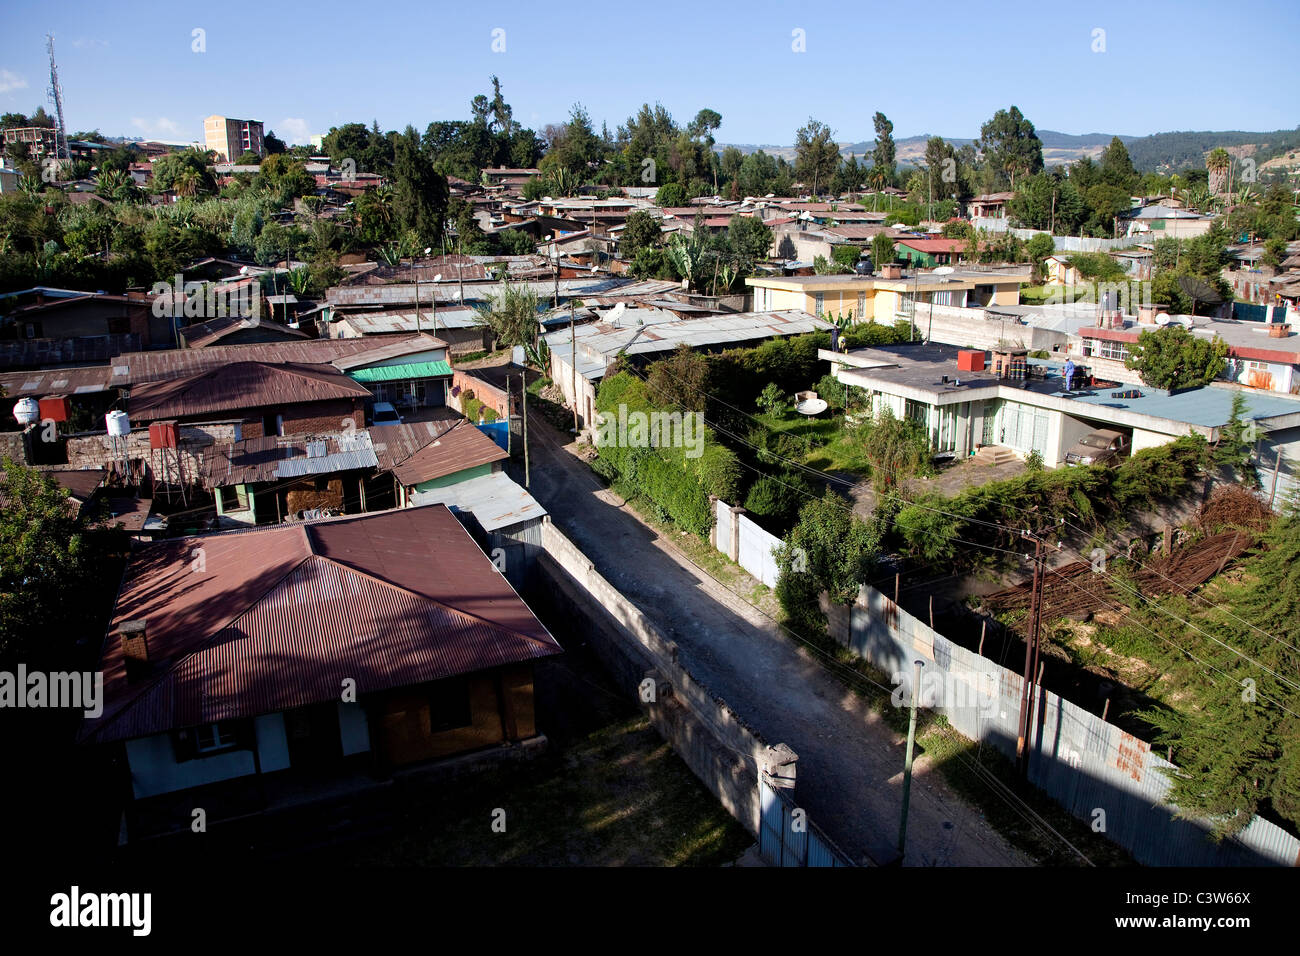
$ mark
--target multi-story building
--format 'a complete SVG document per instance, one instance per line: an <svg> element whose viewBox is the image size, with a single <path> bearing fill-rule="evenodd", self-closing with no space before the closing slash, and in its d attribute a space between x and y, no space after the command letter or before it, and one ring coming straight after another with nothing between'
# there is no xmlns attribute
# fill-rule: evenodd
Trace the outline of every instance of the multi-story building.
<svg viewBox="0 0 1300 956"><path fill-rule="evenodd" d="M260 157L265 155L263 140L263 122L255 120L244 120L215 115L205 118L205 147L217 153L217 161L235 161L246 152L254 152Z"/></svg>
<svg viewBox="0 0 1300 956"><path fill-rule="evenodd" d="M3 129L3 141L7 152L16 144L20 142L27 144L30 155L34 158L40 158L46 155L55 155L56 149L56 132L54 128L40 127L11 127Z"/></svg>

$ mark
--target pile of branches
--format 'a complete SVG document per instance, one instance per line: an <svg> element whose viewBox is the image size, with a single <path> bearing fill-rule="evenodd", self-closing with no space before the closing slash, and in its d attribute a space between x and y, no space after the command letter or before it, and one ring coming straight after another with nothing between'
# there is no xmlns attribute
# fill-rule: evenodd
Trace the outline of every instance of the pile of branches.
<svg viewBox="0 0 1300 956"><path fill-rule="evenodd" d="M1247 529L1253 531L1263 531L1272 520L1273 514L1268 505L1255 493L1239 484L1220 486L1201 507L1194 521L1196 528L1204 532L1213 533L1229 528Z"/></svg>

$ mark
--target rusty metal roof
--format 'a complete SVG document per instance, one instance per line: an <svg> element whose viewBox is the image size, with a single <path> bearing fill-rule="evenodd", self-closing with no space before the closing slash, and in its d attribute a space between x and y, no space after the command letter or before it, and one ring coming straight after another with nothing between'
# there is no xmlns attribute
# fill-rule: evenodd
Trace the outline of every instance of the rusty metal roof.
<svg viewBox="0 0 1300 956"><path fill-rule="evenodd" d="M466 420L460 420L408 456L395 462L390 468L404 488L413 486L471 468L509 458L509 454L475 426ZM379 426L385 429L404 426Z"/></svg>
<svg viewBox="0 0 1300 956"><path fill-rule="evenodd" d="M358 364L366 364L359 355L378 350L375 341L364 339L310 339L305 341L258 343L208 347L201 349L180 349L124 353L112 361L110 385L124 386L183 377L231 363L251 361L273 364L289 363L308 364L324 364L358 356ZM410 336L392 336L382 347L386 358L405 343L409 344L408 353L414 353L429 348L428 337Z"/></svg>
<svg viewBox="0 0 1300 956"><path fill-rule="evenodd" d="M137 421L189 418L208 413L290 405L327 400L369 398L370 392L329 365L270 364L250 361L233 363L185 377L140 385L133 389L128 404L128 413Z"/></svg>
<svg viewBox="0 0 1300 956"><path fill-rule="evenodd" d="M25 397L42 397L52 395L70 395L103 392L111 389L112 370L108 365L82 368L67 368L0 373L0 384L3 388L7 399L14 400Z"/></svg>
<svg viewBox="0 0 1300 956"><path fill-rule="evenodd" d="M228 316L188 326L180 330L188 348L195 349L205 348L214 345L231 334L243 330L256 327L266 329L282 335L287 339L310 339L306 332L292 328L279 322L266 319L254 320L233 316Z"/></svg>
<svg viewBox="0 0 1300 956"><path fill-rule="evenodd" d="M269 435L209 446L202 463L202 477L206 488L213 488L243 484L275 481L280 479L372 468L378 464L369 436L364 430L348 435L304 436L293 437ZM309 444L324 453L313 455Z"/></svg>
<svg viewBox="0 0 1300 956"><path fill-rule="evenodd" d="M361 695L559 654L563 651L445 506L432 506L297 525L163 541L138 550L128 564L100 661L104 677L102 717L83 721L78 740L98 743L142 737L209 722L254 716L339 698L344 679L352 678ZM128 620L145 620L153 676L137 683L128 681L117 627Z"/></svg>

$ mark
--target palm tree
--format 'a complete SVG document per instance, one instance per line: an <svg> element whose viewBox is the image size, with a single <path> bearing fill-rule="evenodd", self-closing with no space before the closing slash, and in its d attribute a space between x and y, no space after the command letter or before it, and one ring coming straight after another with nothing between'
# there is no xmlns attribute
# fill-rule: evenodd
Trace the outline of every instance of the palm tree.
<svg viewBox="0 0 1300 956"><path fill-rule="evenodd" d="M1217 194L1227 191L1227 176L1231 166L1231 156L1223 147L1217 147L1209 153L1206 162L1206 167L1209 173L1208 185L1211 192Z"/></svg>

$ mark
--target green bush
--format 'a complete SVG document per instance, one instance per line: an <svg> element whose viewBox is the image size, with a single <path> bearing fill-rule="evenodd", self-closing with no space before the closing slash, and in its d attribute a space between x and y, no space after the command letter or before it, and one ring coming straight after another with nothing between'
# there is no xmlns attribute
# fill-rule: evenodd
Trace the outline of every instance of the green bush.
<svg viewBox="0 0 1300 956"><path fill-rule="evenodd" d="M632 447L614 442L598 446L598 471L617 480L620 485L650 502L680 528L698 534L706 533L712 522L709 495L734 501L739 489L740 467L733 453L718 442L710 430L704 429L703 451L699 458L689 458L685 447ZM627 406L628 413L662 411L647 398L645 382L627 372L620 372L603 380L597 395L596 407L604 416L617 417L620 404Z"/></svg>

